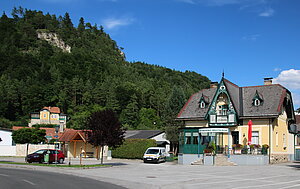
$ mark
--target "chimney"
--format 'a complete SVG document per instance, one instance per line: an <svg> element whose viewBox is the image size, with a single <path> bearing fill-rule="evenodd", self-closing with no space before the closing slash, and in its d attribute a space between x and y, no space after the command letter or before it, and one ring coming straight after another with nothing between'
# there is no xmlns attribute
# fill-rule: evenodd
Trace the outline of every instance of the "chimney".
<svg viewBox="0 0 300 189"><path fill-rule="evenodd" d="M211 82L210 84L210 88L217 88L218 84L218 82Z"/></svg>
<svg viewBox="0 0 300 189"><path fill-rule="evenodd" d="M272 79L274 78L271 77L269 78L264 78L264 85L272 85Z"/></svg>

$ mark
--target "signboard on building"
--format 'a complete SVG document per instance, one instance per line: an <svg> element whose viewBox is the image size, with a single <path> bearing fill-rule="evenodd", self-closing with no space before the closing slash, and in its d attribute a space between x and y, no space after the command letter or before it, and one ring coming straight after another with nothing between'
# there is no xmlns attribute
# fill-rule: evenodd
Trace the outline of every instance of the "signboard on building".
<svg viewBox="0 0 300 189"><path fill-rule="evenodd" d="M230 130L227 128L201 128L200 130L199 128L199 133L226 133Z"/></svg>

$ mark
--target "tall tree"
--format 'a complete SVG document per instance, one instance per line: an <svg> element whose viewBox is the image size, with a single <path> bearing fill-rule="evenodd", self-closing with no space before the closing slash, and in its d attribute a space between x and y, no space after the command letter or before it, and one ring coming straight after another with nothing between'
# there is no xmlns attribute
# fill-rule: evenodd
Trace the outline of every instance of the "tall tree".
<svg viewBox="0 0 300 189"><path fill-rule="evenodd" d="M138 107L137 98L135 94L131 97L131 99L125 109L123 109L122 114L121 112L120 118L122 122L122 123L127 125L132 129L136 129L137 125L138 117L138 113L139 109Z"/></svg>
<svg viewBox="0 0 300 189"><path fill-rule="evenodd" d="M12 132L12 139L13 139L15 143L20 144L27 144L26 153L26 157L28 154L28 145L31 144L36 144L47 141L46 140L45 135L46 135L46 131L42 129L42 130L38 128L21 128L23 129L16 130Z"/></svg>
<svg viewBox="0 0 300 189"><path fill-rule="evenodd" d="M117 116L112 110L108 109L109 110L104 110L95 112L89 117L87 125L88 142L94 146L97 147L101 146L101 164L103 164L103 160L104 146L112 147L114 148L122 144L123 143L125 130L121 127L121 124L118 119Z"/></svg>
<svg viewBox="0 0 300 189"><path fill-rule="evenodd" d="M85 30L85 26L84 19L82 16L79 21L78 27L77 28L79 32L83 32Z"/></svg>
<svg viewBox="0 0 300 189"><path fill-rule="evenodd" d="M178 145L178 140L179 136L178 129L180 128L181 124L180 122L175 121L176 116L179 112L183 106L185 102L185 95L182 89L176 86L174 86L171 94L168 100L166 110L167 108L166 114L167 112L166 119L166 125L165 129L167 138L171 143L171 147L174 149L172 150L176 155L177 151Z"/></svg>

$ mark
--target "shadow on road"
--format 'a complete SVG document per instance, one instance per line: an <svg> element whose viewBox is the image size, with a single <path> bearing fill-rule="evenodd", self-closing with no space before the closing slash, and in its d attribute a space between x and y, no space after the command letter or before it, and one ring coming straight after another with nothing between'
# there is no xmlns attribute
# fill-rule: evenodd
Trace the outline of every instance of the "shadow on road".
<svg viewBox="0 0 300 189"><path fill-rule="evenodd" d="M118 166L120 166L129 165L125 163L121 163L117 162L118 163L104 163L104 165Z"/></svg>
<svg viewBox="0 0 300 189"><path fill-rule="evenodd" d="M290 164L286 166L292 167L296 169L299 169L300 171L300 161L294 161L293 164Z"/></svg>

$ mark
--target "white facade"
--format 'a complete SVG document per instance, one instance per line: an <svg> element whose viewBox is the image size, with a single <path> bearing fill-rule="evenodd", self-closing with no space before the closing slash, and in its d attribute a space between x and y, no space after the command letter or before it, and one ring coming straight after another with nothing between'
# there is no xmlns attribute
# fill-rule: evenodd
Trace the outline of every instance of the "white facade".
<svg viewBox="0 0 300 189"><path fill-rule="evenodd" d="M153 139L157 141L163 141L169 143L165 145L166 149L166 152L169 152L170 150L170 141L166 139L166 133L164 132L160 134L155 136L155 137L150 138Z"/></svg>
<svg viewBox="0 0 300 189"><path fill-rule="evenodd" d="M13 142L12 137L12 133L11 131L1 130L0 131L0 137L2 141L0 143L0 156L15 156L16 154L16 147L14 143Z"/></svg>

